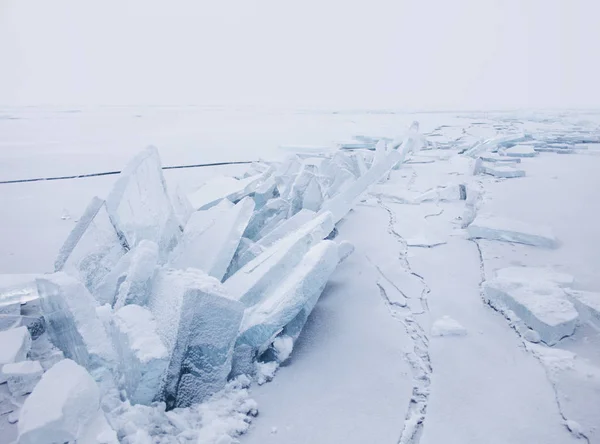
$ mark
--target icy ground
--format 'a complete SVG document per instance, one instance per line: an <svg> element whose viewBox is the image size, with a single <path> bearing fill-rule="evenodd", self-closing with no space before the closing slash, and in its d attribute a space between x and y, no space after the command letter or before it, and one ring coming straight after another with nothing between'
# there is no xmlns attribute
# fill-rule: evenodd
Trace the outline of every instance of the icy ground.
<svg viewBox="0 0 600 444"><path fill-rule="evenodd" d="M325 154L335 153L335 141L350 149L353 135L393 138L417 118L427 145L370 190L337 225L336 244L347 239L356 250L336 268L288 359L269 383L249 385L244 378L230 382L220 397L187 409L163 413L144 406L123 410L122 423L109 425L140 437L154 427L188 442L225 443L223 433L244 443L317 443L321 442L426 444L451 443L600 443L600 234L596 220L600 214L600 115L594 114L377 114L279 114L237 113L226 115L220 110L132 110L125 109L60 113L53 110L2 110L0 124L0 181L120 169L137 150L150 142L159 148L164 165L235 160L280 160L292 150L310 152L307 144L330 147ZM56 254L93 195L106 196L116 177L109 176L65 181L0 184L0 205L4 209L0 237L0 273L52 273ZM168 186L190 192L212 176L243 174L247 165L165 171ZM14 404L0 403L0 444L13 441L22 395L11 398L10 382L0 385L0 397ZM23 371L8 365L14 386L25 384ZM513 135L512 149L493 137ZM372 148L363 138L355 139L355 147ZM6 362L24 361L16 349ZM506 176L505 169L521 170L525 173ZM248 416L260 412L248 428ZM261 381L271 379L265 367ZM530 137L517 141L522 132Z"/></svg>

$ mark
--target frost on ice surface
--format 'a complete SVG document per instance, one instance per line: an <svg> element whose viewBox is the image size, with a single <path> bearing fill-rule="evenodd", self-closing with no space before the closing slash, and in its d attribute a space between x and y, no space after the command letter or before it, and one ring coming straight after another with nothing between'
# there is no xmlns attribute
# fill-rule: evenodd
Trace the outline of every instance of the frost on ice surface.
<svg viewBox="0 0 600 444"><path fill-rule="evenodd" d="M314 245L326 237L333 230L333 222L330 213L324 213L291 234L277 242L256 258L248 263L225 281L224 285L231 297L239 300L249 307L263 300L271 289L275 287L302 259L308 250Z"/></svg>
<svg viewBox="0 0 600 444"><path fill-rule="evenodd" d="M542 341L549 345L553 345L563 338L573 334L578 323L578 313L572 303L567 300L564 290L552 282L534 281L527 283L498 278L483 282L483 287L486 298L491 305L501 310L511 310L529 327L539 333Z"/></svg>
<svg viewBox="0 0 600 444"><path fill-rule="evenodd" d="M234 354L234 374L245 373L251 364L248 359L261 354L268 348L277 334L283 330L287 336L296 339L323 290L331 274L337 266L339 259L336 243L330 241L322 241L310 250L294 268L281 284L275 287L263 297L259 303L246 310L236 343L236 350Z"/></svg>
<svg viewBox="0 0 600 444"><path fill-rule="evenodd" d="M184 304L179 329L177 343L172 356L167 379L167 404L173 401L169 398L173 395L173 383L177 381L175 405L179 407L186 407L205 400L211 395L224 387L231 369L234 343L239 330L244 308L240 302L230 299L220 291L215 292L210 284L206 288L190 290L184 295ZM168 380L174 376L173 372L179 367L179 378L174 381Z"/></svg>
<svg viewBox="0 0 600 444"><path fill-rule="evenodd" d="M229 298L221 283L200 270L181 270L163 269L158 273L150 300L149 307L157 322L157 330L170 355L163 396L169 406L186 406L202 400L224 386L231 364L231 352L239 327L243 313L243 305Z"/></svg>
<svg viewBox="0 0 600 444"><path fill-rule="evenodd" d="M195 213L186 227L182 238L179 244L172 254L169 261L170 265L177 268L197 268L218 279L222 280L234 255L254 210L255 204L251 198L246 197L229 210L214 211L214 217L209 224L198 224L196 214L203 215L199 212Z"/></svg>
<svg viewBox="0 0 600 444"><path fill-rule="evenodd" d="M169 355L167 349L158 335L156 323L150 311L137 305L128 305L115 312L114 319L116 340L121 366L120 371L123 375L127 394L130 401L134 404L150 404L158 394L162 376L166 369L169 361Z"/></svg>
<svg viewBox="0 0 600 444"><path fill-rule="evenodd" d="M525 157L534 157L538 154L532 146L528 145L518 145L511 147L504 150L504 154L509 157L514 157L518 158Z"/></svg>
<svg viewBox="0 0 600 444"><path fill-rule="evenodd" d="M68 358L56 364L42 376L40 381L25 402L21 410L18 424L19 438L19 444L51 444L75 441L84 444L98 443L97 436L89 436L88 428L95 425L98 415L103 415L100 409L100 392L94 380L85 369ZM117 443L116 436L109 442ZM110 437L110 431L105 430Z"/></svg>
<svg viewBox="0 0 600 444"><path fill-rule="evenodd" d="M550 228L542 226L533 226L520 221L486 215L477 215L471 224L467 228L468 237L472 239L484 239L518 243L547 248L558 248L558 241L552 232Z"/></svg>
<svg viewBox="0 0 600 444"><path fill-rule="evenodd" d="M100 303L113 302L108 300L103 300L104 295L98 292L105 278L126 253L126 249L110 219L105 202L95 196L90 203L60 250L55 263L55 271L63 271L80 279L94 296L98 298Z"/></svg>
<svg viewBox="0 0 600 444"><path fill-rule="evenodd" d="M37 280L41 309L46 321L48 334L53 344L57 347L69 358L86 368L97 377L102 377L104 372L113 368L116 357L109 338L101 321L96 312L97 303L90 293L78 280L63 273L56 273L52 275L47 275Z"/></svg>
<svg viewBox="0 0 600 444"><path fill-rule="evenodd" d="M467 330L457 321L449 316L443 316L443 317L434 321L431 328L431 335L435 337L450 336L463 336L467 334Z"/></svg>
<svg viewBox="0 0 600 444"><path fill-rule="evenodd" d="M106 206L112 222L131 248L139 244L144 239L155 242L159 247L161 258L165 256L176 244L181 232L180 227L168 194L157 149L153 147L149 147L131 160L121 173L114 185L106 201Z"/></svg>
<svg viewBox="0 0 600 444"><path fill-rule="evenodd" d="M21 396L32 392L33 389L41 377L44 371L39 361L23 361L10 364L6 364L0 368L1 375L0 379L6 379L9 391L14 398Z"/></svg>

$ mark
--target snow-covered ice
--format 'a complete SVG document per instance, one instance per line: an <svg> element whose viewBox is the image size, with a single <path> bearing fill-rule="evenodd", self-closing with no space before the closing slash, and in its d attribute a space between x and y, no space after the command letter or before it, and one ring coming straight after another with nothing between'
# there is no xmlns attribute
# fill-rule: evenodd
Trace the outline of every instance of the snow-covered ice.
<svg viewBox="0 0 600 444"><path fill-rule="evenodd" d="M116 358L111 342L102 322L96 312L96 301L81 282L63 272L51 274L37 280L41 309L46 322L48 334L53 344L57 347L69 358L88 369L97 378L102 378L106 371L114 367Z"/></svg>
<svg viewBox="0 0 600 444"><path fill-rule="evenodd" d="M169 355L167 349L158 335L156 322L149 310L143 307L132 304L123 307L114 313L115 337L119 356L120 366L129 400L134 404L149 404L157 397L163 376L169 361Z"/></svg>
<svg viewBox="0 0 600 444"><path fill-rule="evenodd" d="M247 362L248 357L253 358L264 352L274 339L277 334L282 331L288 336L294 339L298 337L310 313L314 307L326 284L331 274L338 265L339 259L336 243L329 241L323 241L309 250L292 272L280 285L272 289L260 302L246 310L235 347L234 360L234 374L246 373L252 362Z"/></svg>
<svg viewBox="0 0 600 444"><path fill-rule="evenodd" d="M45 373L31 394L25 401L20 413L18 425L19 437L17 441L21 444L52 444L60 442L76 441L85 444L97 442L107 442L116 443L116 436L112 430L106 432L115 437L111 441L103 440L99 441L96 436L89 436L88 428L95 426L98 415L103 415L100 409L100 392L94 380L85 369L68 358L55 365Z"/></svg>
<svg viewBox="0 0 600 444"><path fill-rule="evenodd" d="M516 220L489 215L479 214L467 228L468 236L472 239L485 239L526 244L546 248L557 248L559 244L557 239L550 228L545 226L535 226Z"/></svg>
<svg viewBox="0 0 600 444"><path fill-rule="evenodd" d="M159 247L155 242L148 240L142 240L139 244L129 251L122 262L126 262L127 270L122 273L109 273L112 275L118 274L116 281L117 286L114 301L115 308L119 308L129 304L145 305L149 294L151 290L152 281L157 266L159 262ZM118 263L114 271L121 272L121 268Z"/></svg>
<svg viewBox="0 0 600 444"><path fill-rule="evenodd" d="M553 345L563 338L573 334L578 322L578 313L573 305L566 297L564 290L551 283L537 282L526 283L499 278L484 282L483 286L486 298L490 304L502 310L511 310L528 326L539 333L542 340L549 345Z"/></svg>
<svg viewBox="0 0 600 444"><path fill-rule="evenodd" d="M519 158L524 157L534 157L538 154L535 149L531 146L527 145L517 145L503 150L503 154L509 157L515 157Z"/></svg>
<svg viewBox="0 0 600 444"><path fill-rule="evenodd" d="M32 392L35 386L40 379L44 371L39 361L22 361L9 364L4 364L0 369L2 376L0 379L5 379L10 393L15 398Z"/></svg>
<svg viewBox="0 0 600 444"><path fill-rule="evenodd" d="M432 336L442 337L443 336L463 336L467 334L467 330L457 321L449 316L446 315L441 318L434 321L431 328L431 332Z"/></svg>

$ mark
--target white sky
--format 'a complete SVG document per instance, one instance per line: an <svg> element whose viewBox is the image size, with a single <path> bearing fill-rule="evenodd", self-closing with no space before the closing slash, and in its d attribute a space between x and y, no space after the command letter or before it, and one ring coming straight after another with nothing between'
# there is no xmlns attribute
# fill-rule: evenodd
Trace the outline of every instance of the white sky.
<svg viewBox="0 0 600 444"><path fill-rule="evenodd" d="M129 0L0 0L0 105L43 105L244 104L293 106L382 107L401 109L479 109L529 107L575 107L600 108L600 0L303 0L299 1L275 0Z"/></svg>

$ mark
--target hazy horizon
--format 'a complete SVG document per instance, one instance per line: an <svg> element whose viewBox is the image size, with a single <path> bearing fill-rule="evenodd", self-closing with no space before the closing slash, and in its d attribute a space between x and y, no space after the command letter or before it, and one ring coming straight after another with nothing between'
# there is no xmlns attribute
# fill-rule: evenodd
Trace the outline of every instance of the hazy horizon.
<svg viewBox="0 0 600 444"><path fill-rule="evenodd" d="M407 111L497 111L521 109L600 109L600 64L592 55L594 43L600 41L600 27L596 26L600 5L593 0L579 0L569 3L558 0L460 0L453 2L422 2L375 0L365 5L334 0L323 2L311 0L290 4L273 1L201 3L185 0L175 3L135 0L124 2L111 0L91 5L71 0L60 0L52 3L41 0L1 0L0 5L0 52L4 67L0 72L0 106L207 106L312 109L359 109Z"/></svg>

